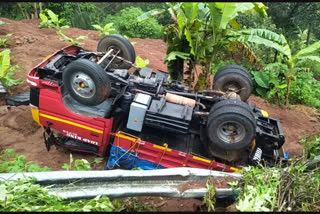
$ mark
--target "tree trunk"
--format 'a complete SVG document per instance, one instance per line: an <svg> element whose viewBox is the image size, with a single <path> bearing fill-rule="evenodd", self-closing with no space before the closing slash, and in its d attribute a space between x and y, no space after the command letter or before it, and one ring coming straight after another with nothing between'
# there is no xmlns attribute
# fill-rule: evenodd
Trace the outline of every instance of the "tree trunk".
<svg viewBox="0 0 320 214"><path fill-rule="evenodd" d="M274 57L274 64L277 60L278 51L276 49Z"/></svg>
<svg viewBox="0 0 320 214"><path fill-rule="evenodd" d="M27 11L25 11L26 17L28 19L30 19L30 17Z"/></svg>
<svg viewBox="0 0 320 214"><path fill-rule="evenodd" d="M19 7L20 11L22 14L25 20L26 18L27 20L27 16L22 7L20 3L17 3L18 7Z"/></svg>
<svg viewBox="0 0 320 214"><path fill-rule="evenodd" d="M81 14L81 11L79 3L76 3L80 14Z"/></svg>
<svg viewBox="0 0 320 214"><path fill-rule="evenodd" d="M307 47L309 45L311 34L311 28L312 26L310 22L308 25L308 31L306 43Z"/></svg>
<svg viewBox="0 0 320 214"><path fill-rule="evenodd" d="M33 7L34 5L34 14L33 18L36 19L38 19L37 4L35 1Z"/></svg>
<svg viewBox="0 0 320 214"><path fill-rule="evenodd" d="M180 58L175 59L177 60L173 60L169 62L168 61L167 68L169 73L172 80L176 80L183 81L183 76L184 64L184 60Z"/></svg>
<svg viewBox="0 0 320 214"><path fill-rule="evenodd" d="M289 95L290 89L291 79L287 78L287 88L286 95L285 106L288 107L289 103Z"/></svg>
<svg viewBox="0 0 320 214"><path fill-rule="evenodd" d="M42 4L43 3L39 2L39 11L40 9L39 13L43 12L42 11Z"/></svg>

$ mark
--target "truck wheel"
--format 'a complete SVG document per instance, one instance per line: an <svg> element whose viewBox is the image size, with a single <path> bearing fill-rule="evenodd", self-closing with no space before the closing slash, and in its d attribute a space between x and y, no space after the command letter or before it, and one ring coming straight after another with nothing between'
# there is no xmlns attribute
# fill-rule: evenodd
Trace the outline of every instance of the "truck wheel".
<svg viewBox="0 0 320 214"><path fill-rule="evenodd" d="M63 72L63 82L64 86L73 98L82 104L87 105L97 105L104 101L109 95L111 90L111 83L108 76L105 72L102 67L95 63L86 59L78 59L68 64Z"/></svg>
<svg viewBox="0 0 320 214"><path fill-rule="evenodd" d="M241 73L241 70L243 74L247 75L247 77L251 79L251 76L247 70L243 67L239 65L235 64L229 64L231 65L227 65L222 67L216 72L215 77L218 77L223 71L231 69L236 69L240 70Z"/></svg>
<svg viewBox="0 0 320 214"><path fill-rule="evenodd" d="M249 112L241 106L236 104L232 105L228 105L226 104L223 108L219 108L211 112L210 112L207 125L207 131L209 140L208 145L210 147L216 146L224 150L228 151L237 150L245 148L250 145L252 141L255 136L256 130L256 124L255 117ZM208 149L213 151L215 150L210 148Z"/></svg>
<svg viewBox="0 0 320 214"><path fill-rule="evenodd" d="M246 101L248 99L252 92L252 81L250 76L244 68L240 70L241 66L237 67L234 66L236 65L231 65L228 67L226 66L220 69L219 70L214 77L213 88L215 90L220 90L226 92L231 91L235 91L238 95L239 93L240 98L242 101Z"/></svg>
<svg viewBox="0 0 320 214"><path fill-rule="evenodd" d="M113 53L115 54L119 51L120 51L118 55L119 56L133 63L135 62L136 54L135 56L135 51L131 43L124 37L118 34L112 34L104 37L100 40L97 47L97 51L100 52L106 52L110 50L110 49L114 49ZM119 59L115 58L108 68L117 69L128 69L132 66L131 65ZM106 66L109 62L107 59L104 61L102 66Z"/></svg>
<svg viewBox="0 0 320 214"><path fill-rule="evenodd" d="M232 106L241 108L247 111L254 117L255 117L252 107L251 107L245 102L239 100L233 99L227 99L218 102L211 107L209 115L214 114L212 113L218 110L218 109L223 108L226 106ZM209 116L208 120L210 118Z"/></svg>

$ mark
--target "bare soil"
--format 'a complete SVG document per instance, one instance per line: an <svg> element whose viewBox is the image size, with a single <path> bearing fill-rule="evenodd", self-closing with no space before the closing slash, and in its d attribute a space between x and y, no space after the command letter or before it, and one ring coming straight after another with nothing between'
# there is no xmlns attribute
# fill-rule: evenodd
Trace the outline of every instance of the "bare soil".
<svg viewBox="0 0 320 214"><path fill-rule="evenodd" d="M262 98L254 96L250 96L249 101L254 104L258 107L268 112L269 116L280 120L281 124L286 140L284 145L284 149L289 152L289 157L298 157L302 155L302 151L303 145L299 143L299 139L303 136L313 135L319 133L320 133L320 120L319 113L313 108L305 106L293 106L289 109L282 106L276 106L265 102Z"/></svg>
<svg viewBox="0 0 320 214"><path fill-rule="evenodd" d="M192 181L179 185L175 186L171 186L179 190L180 193L182 193L186 191L187 190L194 189L205 188L206 186L206 181ZM230 177L225 177L227 178L219 178L211 179L213 186L218 189L221 188L230 188L230 185L227 183L234 181L234 179Z"/></svg>
<svg viewBox="0 0 320 214"><path fill-rule="evenodd" d="M47 166L55 170L62 170L63 163L68 163L70 152L61 148L57 149L53 147L48 153L43 142L42 130L32 119L30 108L26 106L11 107L5 105L4 98L0 96L0 149L4 149L9 148L16 149L18 153L25 154L27 160L31 160L43 167ZM61 41L54 29L38 29L39 20L29 20L15 21L2 18L0 19L9 24L0 25L0 36L12 33L10 48L12 57L12 65L19 64L26 72L17 72L16 77L25 79L28 71L41 62L43 58L68 45L70 43ZM290 156L301 156L302 145L298 143L300 137L307 135L315 134L320 132L320 125L319 116L315 110L307 107L295 106L289 109L284 108L266 103L260 98L252 95L249 100L250 101L268 112L271 117L280 119L284 133L286 137L286 141L284 148L288 151ZM149 59L150 63L148 67L159 70L168 71L162 59L166 54L166 45L162 40L152 39L130 39L131 42L137 42L134 46L137 56L141 56L144 59ZM150 203L162 203L161 208L162 211L196 211L201 203L200 199L175 199L156 197L142 197L141 200ZM88 40L80 41L84 43L83 48L95 51L99 40L97 31L72 28L63 30L66 35L75 38L81 35L88 36ZM27 83L26 82L12 88L11 93L15 94L29 90ZM73 158L76 159L84 158L91 161L95 158L91 155L82 154L73 152ZM96 169L104 169L102 165Z"/></svg>

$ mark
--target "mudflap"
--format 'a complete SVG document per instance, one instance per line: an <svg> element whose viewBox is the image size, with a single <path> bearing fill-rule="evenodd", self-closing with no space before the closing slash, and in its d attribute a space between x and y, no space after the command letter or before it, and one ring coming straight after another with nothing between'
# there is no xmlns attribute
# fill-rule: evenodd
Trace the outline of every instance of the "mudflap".
<svg viewBox="0 0 320 214"><path fill-rule="evenodd" d="M48 126L46 127L44 133L43 131L44 142L48 152L50 151L51 146L55 144L56 140L56 139L53 134L53 133L50 128L50 125L52 125L52 123L48 122ZM46 134L48 134L48 137L46 137Z"/></svg>
<svg viewBox="0 0 320 214"><path fill-rule="evenodd" d="M64 137L55 137L53 133L50 128L50 125L53 123L47 122L48 126L46 127L44 133L43 131L44 142L48 152L49 152L52 145L56 145L61 146L70 150L80 152L88 153L97 155L98 153L98 147L93 145L89 144L79 141L71 139Z"/></svg>

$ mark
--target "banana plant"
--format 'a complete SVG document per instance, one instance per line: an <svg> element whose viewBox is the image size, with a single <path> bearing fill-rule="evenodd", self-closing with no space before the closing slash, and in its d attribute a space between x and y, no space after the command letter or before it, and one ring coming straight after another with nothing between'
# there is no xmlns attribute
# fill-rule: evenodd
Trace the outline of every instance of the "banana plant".
<svg viewBox="0 0 320 214"><path fill-rule="evenodd" d="M0 38L0 48L6 47L9 43L9 42L8 38L12 36L12 34L8 34L6 35L2 38Z"/></svg>
<svg viewBox="0 0 320 214"><path fill-rule="evenodd" d="M92 25L96 30L100 32L99 34L99 38L101 38L103 36L109 35L111 32L116 30L117 29L113 28L113 23L108 23L103 27L102 27L99 25Z"/></svg>
<svg viewBox="0 0 320 214"><path fill-rule="evenodd" d="M11 66L11 60L10 55L11 51L8 49L6 49L1 52L0 53L0 81L4 84L6 88L23 83L23 79L19 78L20 79L13 79L13 78L15 75L14 71L18 69L22 71L25 71L18 65Z"/></svg>
<svg viewBox="0 0 320 214"><path fill-rule="evenodd" d="M52 11L48 9L46 9L41 13L39 14L41 21L41 22L38 27L39 28L48 28L63 29L70 28L68 27L70 26L66 25L61 26L61 24L65 22L65 19L62 18L60 19L59 20L59 16ZM45 15L45 11L48 15L48 16Z"/></svg>
<svg viewBox="0 0 320 214"><path fill-rule="evenodd" d="M193 82L193 74L199 64L202 68L202 78L206 81L204 86L200 86L199 88L207 87L211 85L208 77L211 72L211 68L213 59L220 56L222 52L236 45L241 47L248 57L254 58L251 61L256 63L257 59L246 44L249 42L260 42L259 38L267 40L274 37L269 31L255 30L247 32L243 30L243 34L247 33L247 37L240 38L241 33L235 33L240 30L240 25L235 21L238 15L252 12L266 15L266 7L261 3L232 3L209 2L205 3L168 3L170 13L175 23L165 27L166 42L168 43L167 55L166 59L172 59L168 61L168 71L172 70L179 73L176 77L183 77L183 61L187 59L188 63L186 74L192 75L188 82ZM164 11L152 12L149 11L138 18L138 21L142 21L152 15L160 13ZM257 41L251 39L253 34ZM172 58L172 52L176 54ZM171 65L174 69L170 68Z"/></svg>
<svg viewBox="0 0 320 214"><path fill-rule="evenodd" d="M145 61L142 57L138 56L137 55L135 62L136 60L136 63L137 67L142 68L148 67L147 66L149 63L149 59L145 59Z"/></svg>
<svg viewBox="0 0 320 214"><path fill-rule="evenodd" d="M86 36L80 36L75 39L73 39L67 36L60 30L56 31L57 35L58 34L61 38L62 36L61 41L66 41L71 43L73 45L80 46L84 43L82 43L77 40L85 40L89 38Z"/></svg>
<svg viewBox="0 0 320 214"><path fill-rule="evenodd" d="M280 72L284 74L286 81L286 88L285 105L288 106L289 104L289 96L291 83L295 78L296 72L305 70L304 62L320 63L320 58L315 52L320 49L320 41L314 43L305 48L299 50L296 54L292 55L292 50L289 45L285 37L281 34L279 35L273 32L273 39L266 40L258 39L253 36L245 38L239 37L249 42L255 41L253 42L264 45L267 47L276 49L280 53L282 57L282 61L284 62L282 72Z"/></svg>
<svg viewBox="0 0 320 214"><path fill-rule="evenodd" d="M303 68L303 63L307 61L311 61L315 63L320 63L320 57L314 54L316 51L320 49L320 41L318 41L307 47L301 50L293 56L291 54L291 50L288 44L285 46L287 50L287 55L285 55L284 59L286 63L287 67L287 69L285 73L287 84L286 101L285 105L288 106L289 104L289 99L290 87L291 81L295 78L296 72L302 70Z"/></svg>
<svg viewBox="0 0 320 214"><path fill-rule="evenodd" d="M287 85L285 79L279 75L279 74L284 72L287 68L288 67L284 64L277 62L275 63L271 63L266 65L264 69L264 72L258 71L252 71L251 73L257 85L255 88L256 92L262 97L263 97L268 100L273 100L271 99L277 98L277 101L280 106L280 102L281 103L280 97L283 93L281 92L286 89Z"/></svg>

